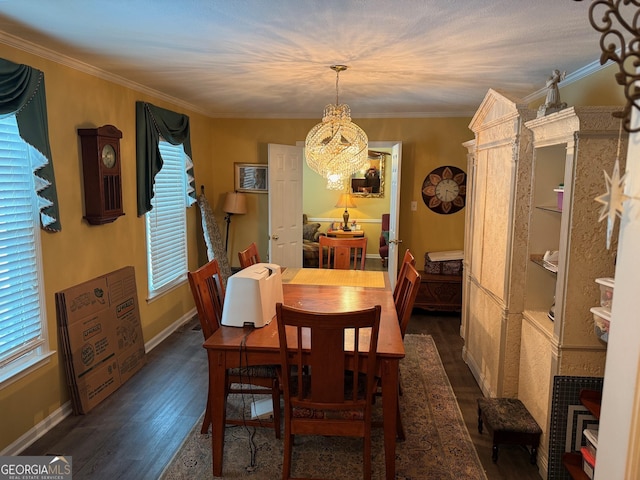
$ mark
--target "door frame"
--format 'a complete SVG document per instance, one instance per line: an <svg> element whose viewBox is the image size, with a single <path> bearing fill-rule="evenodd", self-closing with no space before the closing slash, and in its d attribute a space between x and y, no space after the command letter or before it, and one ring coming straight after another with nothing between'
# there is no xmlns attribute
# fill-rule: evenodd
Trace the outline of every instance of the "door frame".
<svg viewBox="0 0 640 480"><path fill-rule="evenodd" d="M402 241L397 234L399 226L400 188L401 177L402 153L402 140L395 141L372 141L368 143L368 148L384 148L393 149L394 147L398 149L398 160L397 169L391 168L391 187L389 190L389 204L391 209L391 197L395 199L396 208L394 212L390 212L390 232L396 232L396 237L389 239L395 241L389 244L389 258L387 264L387 270L391 287L394 288L397 278L398 246ZM304 141L296 141L295 146L303 149L302 162L304 162ZM302 203L302 194L299 202ZM305 188L303 183L302 188Z"/></svg>
<svg viewBox="0 0 640 480"><path fill-rule="evenodd" d="M387 270L391 287L393 289L397 280L398 246L402 241L398 236L399 228L400 187L401 178L402 152L402 141L372 141L368 143L369 148L376 149L384 148L393 149L394 147L398 148L398 161L397 168L391 168L391 187L389 190L389 207L390 221L389 230L390 234L389 239L389 255L387 263ZM392 213L391 209L392 204L396 207ZM395 232L393 237L391 232Z"/></svg>

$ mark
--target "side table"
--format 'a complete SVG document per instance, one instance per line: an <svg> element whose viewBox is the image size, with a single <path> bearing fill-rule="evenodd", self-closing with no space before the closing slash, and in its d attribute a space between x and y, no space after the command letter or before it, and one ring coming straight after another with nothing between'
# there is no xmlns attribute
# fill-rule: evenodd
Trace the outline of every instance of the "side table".
<svg viewBox="0 0 640 480"><path fill-rule="evenodd" d="M365 235L363 230L353 230L349 231L339 230L330 230L326 232L326 235L330 237L345 238L357 238L364 237Z"/></svg>

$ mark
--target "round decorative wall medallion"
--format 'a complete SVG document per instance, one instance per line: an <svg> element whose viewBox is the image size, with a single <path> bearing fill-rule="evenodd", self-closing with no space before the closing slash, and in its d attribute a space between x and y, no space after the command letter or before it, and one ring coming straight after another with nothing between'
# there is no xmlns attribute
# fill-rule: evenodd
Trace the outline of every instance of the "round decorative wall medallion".
<svg viewBox="0 0 640 480"><path fill-rule="evenodd" d="M422 186L422 197L425 204L429 209L439 214L452 214L464 208L466 197L466 173L458 167L452 166L442 166L435 169L428 174L425 179Z"/></svg>

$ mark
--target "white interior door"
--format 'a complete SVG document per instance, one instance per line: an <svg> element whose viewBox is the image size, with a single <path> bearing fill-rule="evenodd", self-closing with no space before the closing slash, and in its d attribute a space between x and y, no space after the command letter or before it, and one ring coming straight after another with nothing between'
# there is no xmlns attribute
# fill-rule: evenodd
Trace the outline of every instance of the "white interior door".
<svg viewBox="0 0 640 480"><path fill-rule="evenodd" d="M389 227L389 244L388 273L392 290L397 280L398 264L398 244L402 242L398 237L399 208L400 200L400 192L401 168L402 146L402 142L369 142L369 148L391 148L391 183L389 191L389 212L390 216Z"/></svg>
<svg viewBox="0 0 640 480"><path fill-rule="evenodd" d="M288 267L302 267L302 171L303 151L301 147L286 145L268 144L269 184L269 215L269 262Z"/></svg>

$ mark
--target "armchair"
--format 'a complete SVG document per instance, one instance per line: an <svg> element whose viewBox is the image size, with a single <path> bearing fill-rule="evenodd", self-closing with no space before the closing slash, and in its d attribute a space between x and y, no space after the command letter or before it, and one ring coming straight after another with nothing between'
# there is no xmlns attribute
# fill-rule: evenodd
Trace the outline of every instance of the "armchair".
<svg viewBox="0 0 640 480"><path fill-rule="evenodd" d="M307 214L303 214L303 267L318 267L319 263L319 237L325 235L319 231L320 223L309 223L308 220Z"/></svg>
<svg viewBox="0 0 640 480"><path fill-rule="evenodd" d="M386 267L388 258L389 248L389 214L385 212L382 216L381 232L379 244L379 253L381 257L383 266Z"/></svg>

